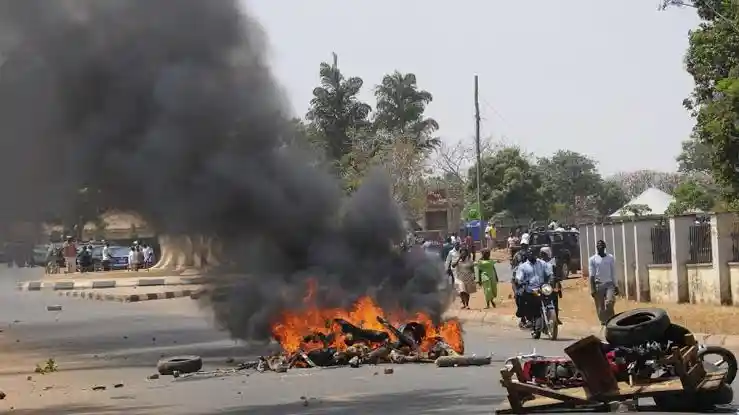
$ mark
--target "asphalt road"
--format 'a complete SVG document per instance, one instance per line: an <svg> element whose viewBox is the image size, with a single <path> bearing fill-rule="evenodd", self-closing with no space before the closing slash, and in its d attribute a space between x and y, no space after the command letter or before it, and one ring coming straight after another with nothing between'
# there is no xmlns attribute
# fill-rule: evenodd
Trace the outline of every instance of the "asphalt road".
<svg viewBox="0 0 739 415"><path fill-rule="evenodd" d="M467 351L481 355L494 353L494 364L486 367L441 369L431 365L394 365L394 374L384 375L383 367L365 366L359 368L295 369L283 374L270 373L173 380L170 376L147 381L161 355L198 354L206 359L206 368L227 367L226 358L249 358L264 352L271 346L238 344L215 328L208 314L189 299L167 300L128 304L71 299L48 292L18 292L13 290L15 278L33 278L33 272L0 272L0 388L9 396L0 402L0 413L25 414L263 414L424 414L442 412L461 414L490 414L504 398L498 374L503 361L512 354L536 351L543 354L560 355L570 339L554 342L543 340L534 342L523 332L508 328L469 325L465 326ZM34 364L50 357L57 361L60 372L44 375L32 374ZM62 305L62 312L46 312L47 305ZM94 385L107 385L106 391L90 391ZM123 388L113 388L114 383L123 383Z"/></svg>

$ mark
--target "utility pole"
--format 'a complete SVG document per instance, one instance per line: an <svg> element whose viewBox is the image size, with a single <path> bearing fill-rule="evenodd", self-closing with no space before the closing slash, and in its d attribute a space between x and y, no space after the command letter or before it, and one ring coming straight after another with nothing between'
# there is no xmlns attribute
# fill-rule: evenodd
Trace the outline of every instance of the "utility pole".
<svg viewBox="0 0 739 415"><path fill-rule="evenodd" d="M333 62L333 68L336 69L338 65L337 66L338 61L338 57L336 53L334 52L332 52Z"/></svg>
<svg viewBox="0 0 739 415"><path fill-rule="evenodd" d="M484 245L483 226L482 227L483 215L481 200L481 159L480 124L479 98L478 77L476 74L474 77L474 93L475 115L475 133L476 155L476 185L477 183L476 190L477 208L479 216L479 232L478 236L480 241L481 250Z"/></svg>

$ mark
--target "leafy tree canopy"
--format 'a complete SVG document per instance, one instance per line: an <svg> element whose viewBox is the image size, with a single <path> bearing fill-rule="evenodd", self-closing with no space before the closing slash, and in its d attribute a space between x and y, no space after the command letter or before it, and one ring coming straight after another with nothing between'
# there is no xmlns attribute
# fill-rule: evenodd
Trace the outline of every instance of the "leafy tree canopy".
<svg viewBox="0 0 739 415"><path fill-rule="evenodd" d="M568 150L559 150L550 157L545 157L538 160L538 170L547 189L555 202L573 205L577 196L583 197L597 192L601 181L600 175L597 171L596 162L587 156Z"/></svg>
<svg viewBox="0 0 739 415"><path fill-rule="evenodd" d="M437 147L440 143L439 138L431 135L440 128L438 124L433 118L424 118L424 113L427 105L434 99L430 92L418 89L416 75L412 73L403 74L397 70L391 74L385 75L380 84L375 87L375 96L377 100L376 111L374 115L374 124L377 129L382 130L396 132L413 138L416 147L425 150Z"/></svg>
<svg viewBox="0 0 739 415"><path fill-rule="evenodd" d="M310 108L306 116L314 131L318 132L325 141L324 146L328 157L332 160L341 160L351 149L350 133L369 126L368 118L371 108L368 104L362 102L358 99L358 95L363 85L363 80L358 77L345 78L338 68L324 62L320 64L320 86L313 89L313 97L310 102Z"/></svg>
<svg viewBox="0 0 739 415"><path fill-rule="evenodd" d="M695 0L691 4L696 10L702 21L697 29L690 32L688 50L685 57L686 69L693 78L695 86L691 96L683 103L696 119L696 124L693 131L696 153L688 159L694 162L701 153L710 163L710 171L729 199L736 200L739 196L739 104L739 31L739 9L735 1L723 0ZM673 0L665 3L680 4ZM704 162L695 163L702 168Z"/></svg>
<svg viewBox="0 0 739 415"><path fill-rule="evenodd" d="M519 148L513 147L507 147L496 151L493 155L485 157L481 160L481 173L482 217L487 217L500 212L506 211L515 218L520 219L540 218L547 215L549 210L545 202L545 198L542 188L542 179L536 168L527 158ZM477 185L475 170L475 165L469 170L468 194L474 194Z"/></svg>
<svg viewBox="0 0 739 415"><path fill-rule="evenodd" d="M674 215L677 215L696 210L705 212L713 210L716 203L716 193L712 191L711 187L705 185L694 179L688 179L679 184L673 194L675 201L670 204L666 213Z"/></svg>
<svg viewBox="0 0 739 415"><path fill-rule="evenodd" d="M621 208L630 200L627 196L622 187L616 182L612 180L603 180L600 182L599 191L595 195L594 200L595 208L600 216L606 216L614 213Z"/></svg>

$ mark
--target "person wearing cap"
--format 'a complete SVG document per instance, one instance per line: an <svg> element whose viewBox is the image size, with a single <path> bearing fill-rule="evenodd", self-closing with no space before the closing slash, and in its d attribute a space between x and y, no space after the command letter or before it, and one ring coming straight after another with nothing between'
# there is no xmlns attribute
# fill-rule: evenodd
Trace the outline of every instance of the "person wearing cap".
<svg viewBox="0 0 739 415"><path fill-rule="evenodd" d="M615 298L618 294L618 288L616 283L615 258L610 254L606 252L606 244L602 239L596 242L596 254L589 259L589 279L591 296L593 297L598 318L603 327L614 314L614 310Z"/></svg>

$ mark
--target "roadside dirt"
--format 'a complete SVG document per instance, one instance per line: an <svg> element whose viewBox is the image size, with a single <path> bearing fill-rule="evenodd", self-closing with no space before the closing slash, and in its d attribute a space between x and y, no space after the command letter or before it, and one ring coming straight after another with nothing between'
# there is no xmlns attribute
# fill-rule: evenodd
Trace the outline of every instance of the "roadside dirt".
<svg viewBox="0 0 739 415"><path fill-rule="evenodd" d="M736 322L739 318L739 308L727 306L715 306L691 304L670 304L640 303L619 298L616 303L616 311L619 312L635 308L656 307L665 309L674 323L682 325L697 333L714 334L739 334L739 326ZM599 325L595 312L593 303L586 280L582 278L566 280L563 285L563 297L560 301L560 317L566 325L571 324L590 327ZM496 302L497 308L484 310L502 315L514 315L515 307L510 283L499 283L498 288L498 298ZM483 310L485 306L484 298L481 291L472 295L470 306L472 310Z"/></svg>

